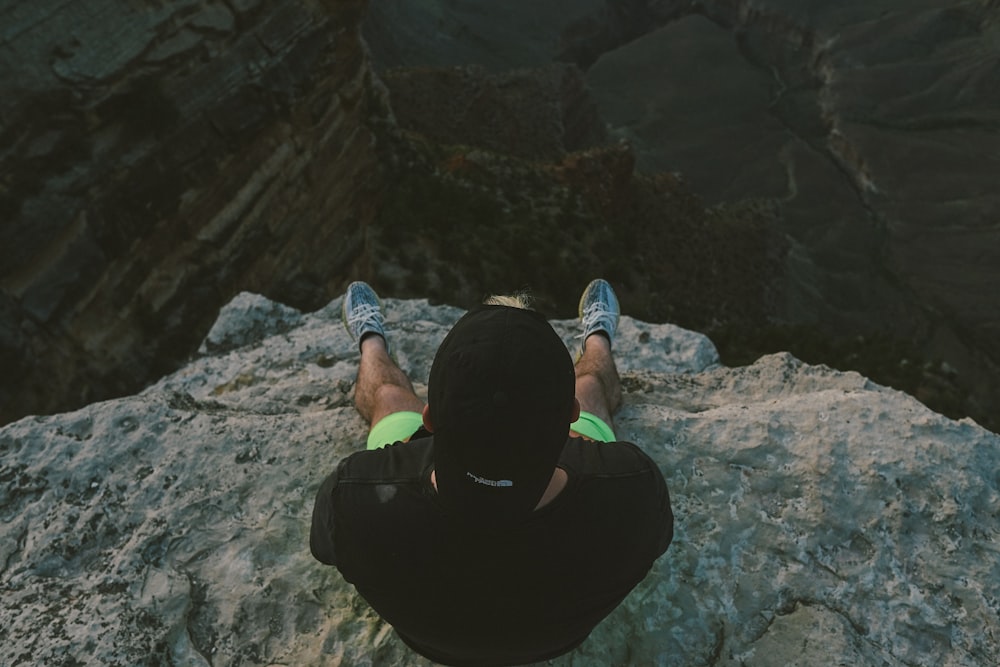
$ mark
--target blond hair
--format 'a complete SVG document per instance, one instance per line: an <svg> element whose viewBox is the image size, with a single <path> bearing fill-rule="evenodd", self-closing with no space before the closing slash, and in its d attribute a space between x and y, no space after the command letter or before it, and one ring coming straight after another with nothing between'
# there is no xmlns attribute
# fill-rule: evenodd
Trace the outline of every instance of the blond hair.
<svg viewBox="0 0 1000 667"><path fill-rule="evenodd" d="M488 297L483 301L484 305L495 305L513 307L527 310L531 310L531 297L527 290L508 295L492 295Z"/></svg>

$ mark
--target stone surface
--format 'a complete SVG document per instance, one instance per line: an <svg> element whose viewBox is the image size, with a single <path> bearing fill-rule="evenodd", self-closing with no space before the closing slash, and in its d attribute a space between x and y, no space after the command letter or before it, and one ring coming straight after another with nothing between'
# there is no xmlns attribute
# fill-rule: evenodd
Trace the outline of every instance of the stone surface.
<svg viewBox="0 0 1000 667"><path fill-rule="evenodd" d="M604 123L588 93L582 73L573 65L553 65L549 67L519 70L493 75L479 66L447 68L409 68L387 71L381 78L388 90L390 102L400 100L392 108L399 126L445 144L472 144L491 151L537 160L557 160L569 152L590 148L608 143Z"/></svg>
<svg viewBox="0 0 1000 667"><path fill-rule="evenodd" d="M995 182L1000 171L998 124L1000 6L994 1L971 0L952 4L891 0L830 3L777 0L661 0L584 3L548 13L519 2L498 5L473 0L446 3L384 3L367 15L364 30L378 68L475 65L496 71L570 61L586 72L588 87L612 136L629 140L640 172L677 172L707 204L731 204L748 198L769 200L780 213L778 225L790 246L767 321L814 327L839 341L876 335L914 343L918 355L933 365L947 364L965 395L963 411L993 423L1000 404L1000 335L1000 303L995 293L1000 280L1000 233ZM933 389L909 388L923 399L940 406L956 403Z"/></svg>
<svg viewBox="0 0 1000 667"><path fill-rule="evenodd" d="M749 362L763 352L792 349L801 357L861 370L953 416L969 414L997 431L996 274L996 1L968 1L942 8L938 2L806 3L772 0L560 2L416 2L207 0L58 2L0 2L0 422L133 393L194 355L223 302L247 289L309 311L325 303L351 279L366 278L388 293L468 306L489 289L531 288L548 304L571 304L577 282L598 273L615 280L631 313L711 332L730 364Z"/></svg>
<svg viewBox="0 0 1000 667"><path fill-rule="evenodd" d="M422 1L399 3L372 3L366 16L364 33L371 50L373 62L379 68L415 65L435 67L475 64L494 72L537 66L557 61L566 44L562 34L564 27L575 22L603 21L610 17L602 14L615 11L599 0L558 0L542 3L525 0L509 0L501 4L469 0L449 2Z"/></svg>
<svg viewBox="0 0 1000 667"><path fill-rule="evenodd" d="M988 351L996 362L1000 306L994 291L1000 279L1000 229L996 224L1000 201L992 184L1000 170L1000 141L997 137L1000 52L996 49L999 11L995 4L968 1L945 9L938 3L885 2L839 5L720 1L705 3L701 12L673 20L600 58L587 75L605 119L639 146L638 167L651 170L678 169L708 201L732 201L748 196L768 196L783 202L786 232L805 248L817 273L796 275L797 293L781 315L792 320L813 317L835 324L872 319L885 327L919 332L928 349L975 377L977 364L955 339ZM893 301L911 301L917 312L879 314Z"/></svg>
<svg viewBox="0 0 1000 667"><path fill-rule="evenodd" d="M771 355L748 367L724 368L708 338L669 324L649 324L624 316L616 346L626 394L615 424L620 437L638 442L658 462L668 481L677 518L675 542L644 581L580 648L552 665L986 665L1000 661L1000 573L998 567L1000 438L968 420L955 422L932 412L907 395L876 385L861 376L803 364L787 354ZM358 351L339 322L339 298L317 312L305 313L244 293L222 311L201 356L140 394L49 417L28 417L0 429L0 585L2 591L0 654L8 665L422 665L334 571L313 561L306 546L314 490L339 458L362 446L367 428L350 404ZM386 298L387 319L398 359L422 392L433 351L461 309ZM573 320L554 324L572 350L578 345Z"/></svg>
<svg viewBox="0 0 1000 667"><path fill-rule="evenodd" d="M0 1L0 314L0 421L132 392L181 363L197 347L221 306L243 288L268 293L293 303L319 307L342 287L329 276L345 272L359 256L378 178L369 121L386 112L373 89L358 29L365 3L352 1L262 3L258 0L139 2L104 0L84 3L4 1Z"/></svg>

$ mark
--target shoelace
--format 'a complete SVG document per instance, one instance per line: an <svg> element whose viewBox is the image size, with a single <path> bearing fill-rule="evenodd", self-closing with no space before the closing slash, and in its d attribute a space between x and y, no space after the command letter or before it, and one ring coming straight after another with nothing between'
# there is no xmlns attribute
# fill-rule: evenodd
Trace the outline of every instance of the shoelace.
<svg viewBox="0 0 1000 667"><path fill-rule="evenodd" d="M613 312L603 308L603 303L598 301L591 304L584 309L582 320L582 324L583 332L577 335L576 338L583 338L590 333L596 328L594 325L603 320L601 328L610 333L615 332L615 315Z"/></svg>
<svg viewBox="0 0 1000 667"><path fill-rule="evenodd" d="M356 334L366 328L372 328L380 331L382 328L382 316L378 305L367 303L358 306L352 309L351 313L347 320L349 326Z"/></svg>

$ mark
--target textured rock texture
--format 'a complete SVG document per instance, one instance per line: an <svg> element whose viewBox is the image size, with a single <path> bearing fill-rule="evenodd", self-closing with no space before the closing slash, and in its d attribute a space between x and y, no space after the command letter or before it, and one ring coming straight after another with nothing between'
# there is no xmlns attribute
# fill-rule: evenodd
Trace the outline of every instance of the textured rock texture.
<svg viewBox="0 0 1000 667"><path fill-rule="evenodd" d="M370 74L358 30L365 3L352 1L264 3L258 0L138 2L103 0L83 3L0 1L0 367L0 420L133 391L177 365L197 345L222 305L241 289L265 290L291 303L319 305L332 298L328 275L347 269L360 253L376 178L372 137L366 121L385 112L373 104Z"/></svg>
<svg viewBox="0 0 1000 667"><path fill-rule="evenodd" d="M746 368L723 368L709 339L668 324L655 325L624 317L616 347L625 386L625 403L615 422L620 436L639 443L658 461L669 483L677 517L675 543L633 594L562 665L987 665L1000 661L1000 573L998 569L1000 438L968 420L957 422L935 414L907 395L874 384L859 375L803 364L787 354L771 355ZM203 344L203 355L142 393L54 416L26 418L0 429L0 626L4 665L422 665L334 571L311 560L306 541L316 486L340 457L363 446L366 427L350 405L358 352L339 322L339 299L317 312L307 313L244 293L225 308ZM461 310L415 301L385 300L398 361L422 390L434 349ZM573 350L575 321L554 322Z"/></svg>
<svg viewBox="0 0 1000 667"><path fill-rule="evenodd" d="M392 107L398 125L445 144L471 144L492 151L530 159L555 161L567 153L609 143L607 133L579 69L571 65L553 65L549 67L519 70L495 75L478 66L463 68L403 68L386 72L382 76L390 97L400 102Z"/></svg>

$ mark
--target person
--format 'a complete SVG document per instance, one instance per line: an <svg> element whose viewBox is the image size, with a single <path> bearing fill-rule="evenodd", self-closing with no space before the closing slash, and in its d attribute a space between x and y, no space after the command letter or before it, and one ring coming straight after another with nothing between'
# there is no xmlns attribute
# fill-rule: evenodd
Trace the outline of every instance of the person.
<svg viewBox="0 0 1000 667"><path fill-rule="evenodd" d="M310 538L311 553L321 562L335 567L411 650L444 665L514 665L550 659L576 648L646 575L673 539L673 517L666 483L657 465L635 444L615 441L612 416L623 400L612 348L619 318L618 299L609 283L597 278L586 287L580 302L583 345L575 365L566 345L543 316L511 297L492 297L462 316L440 344L429 372L426 405L392 357L379 298L365 282L351 283L343 300L344 325L359 344L361 354L355 391L355 407L371 426L366 449L346 457L323 482L316 496Z"/></svg>

